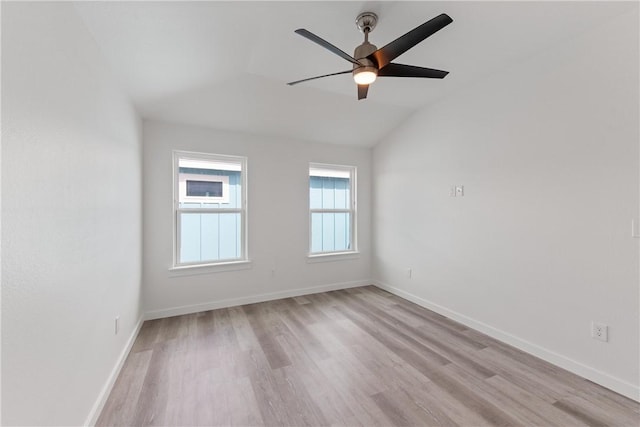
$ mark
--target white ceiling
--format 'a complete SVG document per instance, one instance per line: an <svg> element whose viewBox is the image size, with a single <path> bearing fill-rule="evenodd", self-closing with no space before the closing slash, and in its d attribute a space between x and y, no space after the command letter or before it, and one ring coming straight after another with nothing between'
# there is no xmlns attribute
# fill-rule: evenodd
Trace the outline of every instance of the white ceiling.
<svg viewBox="0 0 640 427"><path fill-rule="evenodd" d="M416 110L493 73L499 73L557 43L574 36L635 6L632 2L433 2L429 1L415 2L267 2L177 2L80 2L75 5L93 35L107 62L143 117L218 128L323 142L371 146ZM355 17L362 11L373 11L379 15L378 25L370 36L370 41L380 47L440 13L449 13L454 22L398 58L395 62L447 70L451 72L444 80L381 78L372 85L367 100L357 101L355 83L349 74L331 77L290 87L285 82L348 69L352 65L293 32L298 28L306 28L349 53L363 40L355 25Z"/></svg>

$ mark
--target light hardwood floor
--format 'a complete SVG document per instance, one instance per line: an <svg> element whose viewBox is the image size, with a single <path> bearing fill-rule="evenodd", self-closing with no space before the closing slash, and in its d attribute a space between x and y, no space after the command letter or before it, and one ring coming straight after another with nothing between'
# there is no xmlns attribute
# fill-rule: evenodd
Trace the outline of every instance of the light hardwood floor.
<svg viewBox="0 0 640 427"><path fill-rule="evenodd" d="M97 426L117 425L326 426L605 426L640 426L640 404L428 310L371 286L198 313L145 322L98 421Z"/></svg>

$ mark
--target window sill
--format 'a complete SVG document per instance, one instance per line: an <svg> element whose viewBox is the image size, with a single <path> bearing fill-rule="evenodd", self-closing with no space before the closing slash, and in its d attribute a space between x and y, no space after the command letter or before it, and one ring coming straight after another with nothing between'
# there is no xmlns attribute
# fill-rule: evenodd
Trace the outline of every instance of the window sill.
<svg viewBox="0 0 640 427"><path fill-rule="evenodd" d="M311 254L307 256L307 263L330 262L352 260L360 258L360 252L356 251L351 251L349 252L337 252L331 253Z"/></svg>
<svg viewBox="0 0 640 427"><path fill-rule="evenodd" d="M233 261L217 263L192 265L179 266L173 267L169 269L169 277L179 277L186 276L207 274L232 271L245 270L252 268L252 262L249 260L243 260L239 261Z"/></svg>

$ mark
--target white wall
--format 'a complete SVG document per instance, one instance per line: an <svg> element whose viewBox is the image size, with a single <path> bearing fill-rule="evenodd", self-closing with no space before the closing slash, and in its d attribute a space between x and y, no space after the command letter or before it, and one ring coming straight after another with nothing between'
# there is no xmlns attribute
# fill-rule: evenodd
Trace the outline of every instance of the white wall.
<svg viewBox="0 0 640 427"><path fill-rule="evenodd" d="M141 125L132 107L110 77L92 39L69 3L20 3L2 2L2 408L2 425L80 425L88 418L140 317L141 239ZM121 333L114 335L114 317L120 314Z"/></svg>
<svg viewBox="0 0 640 427"><path fill-rule="evenodd" d="M396 292L638 399L639 331L639 239L631 237L631 219L639 216L638 11L618 18L459 93L415 115L374 149L373 255L374 279ZM591 320L609 324L610 341L606 344L590 338ZM449 197L450 185L464 185L465 197ZM408 278L407 268L413 268L412 278Z"/></svg>
<svg viewBox="0 0 640 427"><path fill-rule="evenodd" d="M331 288L370 283L370 149L309 143L262 136L226 132L211 129L149 121L144 122L144 251L143 274L145 308L149 317L155 317L190 312ZM181 150L248 157L248 245L251 269L190 275L177 275L169 271L172 264L173 221L172 202L172 150ZM358 220L358 247L361 254L355 259L316 263L307 263L309 226L308 221L308 172L309 162L351 165L357 166Z"/></svg>

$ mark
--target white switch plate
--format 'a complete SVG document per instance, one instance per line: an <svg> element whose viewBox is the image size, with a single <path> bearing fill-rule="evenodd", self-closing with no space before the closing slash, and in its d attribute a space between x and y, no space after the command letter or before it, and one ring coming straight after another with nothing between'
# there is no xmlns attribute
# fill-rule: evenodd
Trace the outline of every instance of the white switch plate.
<svg viewBox="0 0 640 427"><path fill-rule="evenodd" d="M591 334L594 339L606 342L608 341L608 326L604 324L596 322L592 322Z"/></svg>
<svg viewBox="0 0 640 427"><path fill-rule="evenodd" d="M461 197L464 196L464 186L456 186L455 188L455 192L457 197Z"/></svg>

